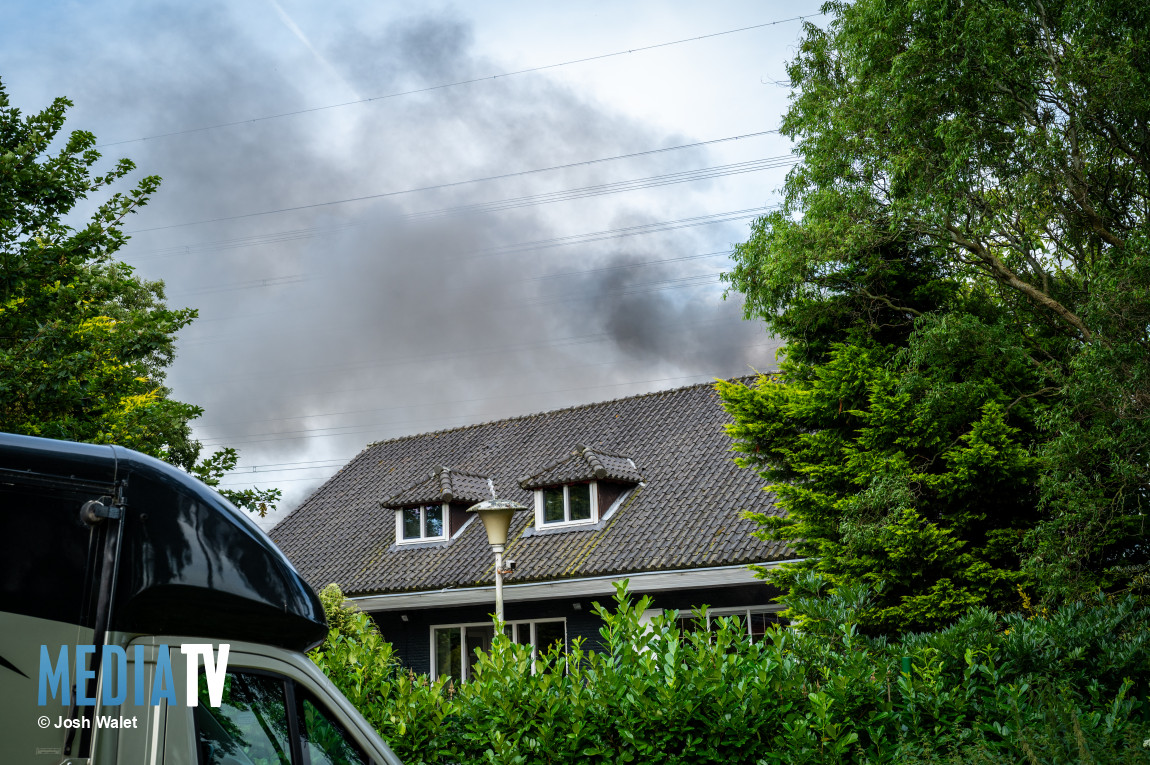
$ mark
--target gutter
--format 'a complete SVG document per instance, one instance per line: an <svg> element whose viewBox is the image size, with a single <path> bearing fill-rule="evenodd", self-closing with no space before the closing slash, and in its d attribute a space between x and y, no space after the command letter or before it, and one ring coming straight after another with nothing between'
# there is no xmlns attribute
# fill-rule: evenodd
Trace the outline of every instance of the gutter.
<svg viewBox="0 0 1150 765"><path fill-rule="evenodd" d="M786 563L798 563L805 558L729 566L626 573L550 581L511 584L503 583L503 598L506 603L559 598L573 598L614 595L616 582L627 579L630 592L641 593L732 586L761 582L750 569L751 564L768 569ZM368 612L423 609L470 605L487 605L493 602L495 587L484 586L349 597L346 602Z"/></svg>

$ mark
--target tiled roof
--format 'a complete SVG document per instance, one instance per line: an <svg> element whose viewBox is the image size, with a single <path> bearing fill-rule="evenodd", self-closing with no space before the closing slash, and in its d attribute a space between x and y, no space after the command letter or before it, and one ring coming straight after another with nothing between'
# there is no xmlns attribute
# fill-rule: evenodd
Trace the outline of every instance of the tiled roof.
<svg viewBox="0 0 1150 765"><path fill-rule="evenodd" d="M735 467L724 427L730 420L710 383L389 440L370 445L270 532L273 539L314 587L337 581L348 595L427 590L493 583L493 559L481 524L469 523L449 543L416 547L396 546L394 515L379 504L428 481L429 465L447 465L473 476L491 476L497 496L533 507L532 493L519 485L519 479L543 467L567 463L574 444L586 444L607 468L606 457L623 454L641 468L642 483L609 518L595 525L537 534L532 511L519 512L513 519L506 556L519 564L509 583L760 562L794 557L785 545L752 537L756 525L744 512L778 513L757 472Z"/></svg>
<svg viewBox="0 0 1150 765"><path fill-rule="evenodd" d="M488 476L474 474L453 470L447 467L437 467L426 478L381 502L381 506L387 508L400 508L423 504L435 504L454 501L474 503L493 498L492 482Z"/></svg>
<svg viewBox="0 0 1150 765"><path fill-rule="evenodd" d="M525 476L519 480L519 486L524 489L533 489L595 479L616 480L635 484L640 483L643 479L633 461L626 457L598 452L582 445L577 445L568 456L543 468L532 475Z"/></svg>

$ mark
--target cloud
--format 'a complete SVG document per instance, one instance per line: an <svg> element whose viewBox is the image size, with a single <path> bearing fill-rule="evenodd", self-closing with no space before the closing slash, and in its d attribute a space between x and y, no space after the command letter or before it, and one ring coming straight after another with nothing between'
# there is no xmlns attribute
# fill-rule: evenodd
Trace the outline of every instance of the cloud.
<svg viewBox="0 0 1150 765"><path fill-rule="evenodd" d="M724 257L694 257L727 249L732 228L703 227L565 246L523 248L516 245L700 214L701 186L679 186L659 197L623 194L481 214L414 214L704 166L711 158L701 149L337 205L308 205L688 143L693 137L660 133L541 73L117 146L111 155L132 155L142 171L164 176L162 191L130 227L140 230L122 255L146 276L166 280L171 304L196 306L201 318L183 333L170 381L178 397L206 408L196 431L209 446L236 445L249 466L349 457L369 441L598 399L769 367L774 354L760 328L741 322L739 304L719 301L716 276ZM359 18L339 34L308 35L272 0L283 21L305 45L272 45L269 13L241 15L221 4L137 4L77 33L89 49L61 54L61 69L85 57L99 66L71 79L77 101L118 106L131 115L99 116L111 139L165 133L316 106L325 81L370 96L490 75L503 67L475 50L470 26L456 17L430 14L397 19ZM270 475L296 503L314 484L315 472L300 470ZM115 35L101 43L99 31L119 22L140 33L130 55L122 55ZM162 227L291 207L304 209L191 226ZM77 126L96 112L77 108Z"/></svg>

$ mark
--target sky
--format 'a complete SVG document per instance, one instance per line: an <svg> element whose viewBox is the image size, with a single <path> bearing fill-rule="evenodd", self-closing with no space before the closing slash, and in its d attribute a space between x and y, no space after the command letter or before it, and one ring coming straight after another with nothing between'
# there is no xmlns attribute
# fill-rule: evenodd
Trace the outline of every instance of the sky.
<svg viewBox="0 0 1150 765"><path fill-rule="evenodd" d="M146 174L164 178L159 193L126 224L132 238L119 255L145 279L164 281L170 306L197 308L198 320L181 332L167 382L175 398L204 408L193 429L207 451L230 445L240 451L240 466L223 485L281 488L285 502L263 525L273 525L370 442L775 369L777 344L760 322L744 320L738 293L725 297L719 274L731 268L730 248L747 238L752 219L776 204L792 159L790 142L774 132L787 106L786 63L794 55L804 22L823 24L818 2L514 2L420 3L281 0L64 2L13 0L0 31L0 77L14 106L31 113L66 95L74 104L65 129L93 132L107 163L128 156L138 167L124 191Z"/></svg>

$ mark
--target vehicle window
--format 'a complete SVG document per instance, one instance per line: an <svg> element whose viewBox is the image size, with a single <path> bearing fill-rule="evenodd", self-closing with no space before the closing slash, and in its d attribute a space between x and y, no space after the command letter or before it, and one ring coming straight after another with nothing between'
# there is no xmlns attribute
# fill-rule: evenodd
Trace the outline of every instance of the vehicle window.
<svg viewBox="0 0 1150 765"><path fill-rule="evenodd" d="M368 759L360 748L351 738L344 727L324 710L315 700L309 692L297 685L296 692L300 695L303 723L300 730L303 747L306 754L305 761L311 765L367 765Z"/></svg>
<svg viewBox="0 0 1150 765"><path fill-rule="evenodd" d="M291 765L287 710L284 680L264 675L242 673L227 673L221 705L216 709L209 705L205 677L200 675L199 704L194 711L194 716L200 765Z"/></svg>

